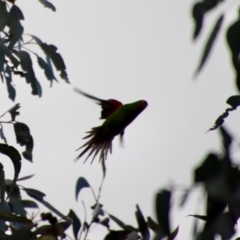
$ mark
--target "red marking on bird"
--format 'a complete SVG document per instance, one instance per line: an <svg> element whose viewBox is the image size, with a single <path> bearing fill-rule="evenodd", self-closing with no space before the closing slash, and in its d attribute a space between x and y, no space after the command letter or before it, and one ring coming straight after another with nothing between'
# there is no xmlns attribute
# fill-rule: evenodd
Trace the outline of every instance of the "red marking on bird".
<svg viewBox="0 0 240 240"><path fill-rule="evenodd" d="M141 109L145 109L148 105L147 101L143 100L140 100L138 107Z"/></svg>

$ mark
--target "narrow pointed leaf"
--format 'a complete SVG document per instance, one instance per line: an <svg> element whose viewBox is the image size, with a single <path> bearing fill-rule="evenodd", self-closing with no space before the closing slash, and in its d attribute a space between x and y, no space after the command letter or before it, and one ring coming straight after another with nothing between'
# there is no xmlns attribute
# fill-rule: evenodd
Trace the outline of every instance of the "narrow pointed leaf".
<svg viewBox="0 0 240 240"><path fill-rule="evenodd" d="M90 187L90 186L86 179L82 177L79 177L77 181L75 191L75 197L77 202L78 196L80 192L83 188L87 188Z"/></svg>
<svg viewBox="0 0 240 240"><path fill-rule="evenodd" d="M7 140L5 136L2 128L0 128L0 137L3 141L4 139L5 144L7 144Z"/></svg>
<svg viewBox="0 0 240 240"><path fill-rule="evenodd" d="M5 201L5 177L4 168L2 164L0 162L0 197L1 201L0 206L0 210L3 210Z"/></svg>
<svg viewBox="0 0 240 240"><path fill-rule="evenodd" d="M48 80L51 81L51 83L52 85L52 82L55 78L56 79L51 68L49 67L48 63L45 62L41 57L37 56L38 63L40 67L44 70L45 75Z"/></svg>
<svg viewBox="0 0 240 240"><path fill-rule="evenodd" d="M22 204L24 208L35 208L33 209L39 208L38 204L35 202L31 200L21 200Z"/></svg>
<svg viewBox="0 0 240 240"><path fill-rule="evenodd" d="M62 57L57 51L57 47L51 44L41 43L40 46L46 55L50 58L54 65L57 70L60 71L60 75L62 79L64 79L68 84L69 82L69 80L66 71L66 67L64 61Z"/></svg>
<svg viewBox="0 0 240 240"><path fill-rule="evenodd" d="M187 189L181 197L179 204L180 207L183 207L185 203L186 202L189 195L191 191L191 189L188 189L188 191Z"/></svg>
<svg viewBox="0 0 240 240"><path fill-rule="evenodd" d="M214 43L220 30L222 23L223 23L224 15L221 15L218 19L208 39L204 49L202 57L200 61L200 63L196 71L195 75L199 75L198 74L202 68L206 61L208 57Z"/></svg>
<svg viewBox="0 0 240 240"><path fill-rule="evenodd" d="M143 240L149 240L150 238L150 234L147 224L141 211L138 205L136 205L137 211L135 213L139 229L141 233Z"/></svg>
<svg viewBox="0 0 240 240"><path fill-rule="evenodd" d="M5 58L5 54L2 48L0 46L0 72L3 72L4 70ZM1 42L1 38L0 40Z"/></svg>
<svg viewBox="0 0 240 240"><path fill-rule="evenodd" d="M110 219L111 219L120 227L125 230L125 226L126 226L123 222L116 217L110 214L109 215Z"/></svg>
<svg viewBox="0 0 240 240"><path fill-rule="evenodd" d="M202 221L207 221L208 219L208 217L204 215L187 215L198 219L204 220Z"/></svg>
<svg viewBox="0 0 240 240"><path fill-rule="evenodd" d="M23 188L23 189L29 196L34 198L37 199L43 199L43 197L47 196L42 192L38 190L30 188Z"/></svg>
<svg viewBox="0 0 240 240"><path fill-rule="evenodd" d="M204 3L202 2L198 2L194 4L192 10L192 16L194 20L195 24L195 27L193 37L194 40L198 37L202 28L204 16L205 11L204 7Z"/></svg>
<svg viewBox="0 0 240 240"><path fill-rule="evenodd" d="M78 234L81 227L81 223L79 218L77 216L73 210L70 210L69 215L68 213L68 217L70 217L71 218L73 222L72 227L73 225L73 232L75 240L79 239L78 238Z"/></svg>
<svg viewBox="0 0 240 240"><path fill-rule="evenodd" d="M220 126L220 131L222 138L222 144L226 154L229 160L230 158L229 151L230 151L229 149L232 142L232 138L230 134L229 134L225 128L221 127Z"/></svg>
<svg viewBox="0 0 240 240"><path fill-rule="evenodd" d="M155 232L156 234L160 229L160 228L159 224L154 221L151 217L147 217L147 222L148 228Z"/></svg>
<svg viewBox="0 0 240 240"><path fill-rule="evenodd" d="M71 220L59 211L53 206L48 202L42 199L40 199L34 198L41 203L46 207L57 215L61 218L66 220L67 221L71 222Z"/></svg>
<svg viewBox="0 0 240 240"><path fill-rule="evenodd" d="M178 233L179 227L179 225L170 235L167 239L168 240L174 240Z"/></svg>
<svg viewBox="0 0 240 240"><path fill-rule="evenodd" d="M157 194L155 202L157 219L162 231L165 236L169 236L170 234L170 225L169 216L170 208L171 192L167 190L163 190Z"/></svg>
<svg viewBox="0 0 240 240"><path fill-rule="evenodd" d="M8 97L13 101L15 101L16 93L16 91L12 84L12 73L8 65L6 65L5 72L6 86L7 84Z"/></svg>
<svg viewBox="0 0 240 240"><path fill-rule="evenodd" d="M56 11L56 9L54 5L50 2L46 0L39 0L39 1L43 6L52 10L52 11Z"/></svg>
<svg viewBox="0 0 240 240"><path fill-rule="evenodd" d="M35 40L38 45L44 44L43 43L43 41L39 38L34 35L28 35L30 36Z"/></svg>
<svg viewBox="0 0 240 240"><path fill-rule="evenodd" d="M17 181L21 181L29 179L33 177L34 175L35 177L35 174L31 174L33 175L30 175L23 177L17 179Z"/></svg>

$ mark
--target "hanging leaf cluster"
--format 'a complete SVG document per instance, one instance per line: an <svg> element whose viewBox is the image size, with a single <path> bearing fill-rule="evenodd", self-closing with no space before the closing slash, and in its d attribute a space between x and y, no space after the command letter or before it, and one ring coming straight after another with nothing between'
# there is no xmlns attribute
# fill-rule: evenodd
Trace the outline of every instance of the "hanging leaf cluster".
<svg viewBox="0 0 240 240"><path fill-rule="evenodd" d="M240 50L240 14L238 14L238 18L232 23L227 27L226 34L227 46L230 51L232 65L235 72L235 84L238 91L240 91L240 62L239 58ZM192 13L194 21L194 26L195 24L193 38L194 40L198 38L203 28L202 28L205 15L209 13L209 10L215 9L219 4L224 2L219 0L204 0L206 1L201 1L194 4L192 8ZM199 63L195 72L196 77L202 69L206 62L211 52L219 34L224 21L224 14L220 14L212 28L210 32L209 36L206 40ZM226 102L231 105L232 108L228 108L222 115L217 118L213 127L208 130L214 130L221 126L229 114L229 111L235 110L238 105L238 101L239 96L231 96Z"/></svg>
<svg viewBox="0 0 240 240"><path fill-rule="evenodd" d="M13 75L25 78L26 83L30 85L32 94L41 97L42 95L42 89L39 81L38 80L33 67L33 60L36 60L39 66L43 71L48 81L50 81L50 85L52 86L54 80L58 81L54 74L53 65L58 73L59 71L60 78L64 79L69 84L68 74L67 76L66 67L63 58L57 50L57 47L51 44L45 43L38 38L32 35L28 35L24 34L24 28L21 22L24 20L24 16L20 8L14 3L16 1L11 1L11 7L5 0L0 0L0 75L2 80L6 85L9 98L14 101L16 97L16 90L13 81ZM43 57L31 50L32 44L37 44L43 53L44 57ZM38 1L44 5L44 6L55 11L56 9L53 4L45 0Z"/></svg>
<svg viewBox="0 0 240 240"><path fill-rule="evenodd" d="M231 154L232 145L235 141L225 128L220 127L220 133L222 140L222 145L223 153L220 155L211 152L205 157L200 165L195 168L193 175L193 187L190 189L183 194L180 204L182 206L186 203L186 199L188 198L194 187L201 187L203 191L201 194L200 198L205 201L205 210L203 214L198 213L188 215L195 219L193 230L193 238L200 240L214 240L218 234L223 239L231 239L236 232L236 224L240 216L240 198L238 193L240 186L240 170L239 166L235 165L232 159ZM202 221L204 224L202 230L198 226L198 221Z"/></svg>
<svg viewBox="0 0 240 240"><path fill-rule="evenodd" d="M26 240L39 239L40 235L44 239L43 237L52 236L52 239L65 239L66 235L65 231L70 227L73 221L74 217L74 213L71 209L67 216L65 216L49 203L44 200L45 194L38 190L24 187L17 183L31 178L35 175L31 175L20 178L18 178L16 182L8 179L4 179L3 171L0 171L1 176L0 185L1 192L0 227L0 238L8 240L8 239L15 240L23 239ZM27 211L31 209L32 210L39 210L39 206L38 202L52 211L47 213L41 213L41 215L34 215L31 219L27 217ZM22 193L24 193L32 199L22 199ZM57 219L51 212L55 214L61 219ZM2 163L0 165L2 168Z"/></svg>

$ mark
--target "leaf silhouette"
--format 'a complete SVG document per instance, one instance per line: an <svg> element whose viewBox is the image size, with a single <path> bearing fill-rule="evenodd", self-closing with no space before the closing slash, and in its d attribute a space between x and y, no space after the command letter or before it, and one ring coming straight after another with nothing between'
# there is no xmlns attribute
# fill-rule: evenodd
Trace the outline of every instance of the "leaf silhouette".
<svg viewBox="0 0 240 240"><path fill-rule="evenodd" d="M111 219L119 226L123 229L125 229L125 227L126 225L120 220L116 217L110 214L108 214L110 218Z"/></svg>
<svg viewBox="0 0 240 240"><path fill-rule="evenodd" d="M230 149L229 149L232 142L232 138L230 134L229 134L225 128L221 127L220 128L220 132L222 137L222 141L223 147L225 151L226 155L228 159L229 161L230 159Z"/></svg>
<svg viewBox="0 0 240 240"><path fill-rule="evenodd" d="M20 114L18 110L20 109L20 104L18 103L16 104L12 107L12 108L7 111L8 112L10 113L12 121L15 121L16 116Z"/></svg>
<svg viewBox="0 0 240 240"><path fill-rule="evenodd" d="M196 77L204 65L208 57L214 43L216 39L217 35L218 34L222 24L223 23L224 15L220 15L220 16L215 24L213 29L208 39L204 49L202 59L201 57L200 63L196 71L195 75Z"/></svg>
<svg viewBox="0 0 240 240"><path fill-rule="evenodd" d="M140 209L138 205L136 205L136 207L137 209L135 213L139 229L139 231L140 231L143 238L143 240L149 240L150 238L150 233L148 227L148 226Z"/></svg>
<svg viewBox="0 0 240 240"><path fill-rule="evenodd" d="M179 227L179 225L169 236L167 239L168 240L174 240L178 233Z"/></svg>
<svg viewBox="0 0 240 240"><path fill-rule="evenodd" d="M77 202L78 196L79 194L82 189L88 187L86 188L90 187L90 186L86 179L82 177L79 177L76 184L75 191L75 197Z"/></svg>
<svg viewBox="0 0 240 240"><path fill-rule="evenodd" d="M195 169L194 172L194 182L196 183L201 182L205 182L211 178L215 177L220 172L221 166L220 160L216 154L210 153L204 159L200 166Z"/></svg>
<svg viewBox="0 0 240 240"><path fill-rule="evenodd" d="M16 94L16 90L15 89L12 85L12 73L10 67L7 65L6 64L5 72L6 86L7 84L8 97L13 101L15 101Z"/></svg>
<svg viewBox="0 0 240 240"><path fill-rule="evenodd" d="M42 91L39 83L35 75L35 73L33 69L32 62L31 58L28 52L24 51L19 51L13 50L14 53L19 57L21 66L23 70L24 71L25 71L24 77L25 77L27 83L30 83L32 90L32 94L34 95L38 95L40 98L42 95Z"/></svg>
<svg viewBox="0 0 240 240"><path fill-rule="evenodd" d="M102 226L103 226L107 228L109 231L110 227L109 223L110 219L107 217L103 219L99 222Z"/></svg>
<svg viewBox="0 0 240 240"><path fill-rule="evenodd" d="M4 70L5 59L5 55L4 51L1 47L1 44L0 47L0 72L3 72ZM0 38L0 43L2 41Z"/></svg>
<svg viewBox="0 0 240 240"><path fill-rule="evenodd" d="M232 107L231 108L227 108L223 114L219 116L215 122L213 127L208 130L209 131L214 130L221 126L224 122L225 118L227 118L227 115L228 117L230 111L236 110L236 109L240 104L240 95L235 95L230 97L229 97L226 102L228 104Z"/></svg>
<svg viewBox="0 0 240 240"><path fill-rule="evenodd" d="M3 131L3 128L0 128L0 138L4 140L5 144L7 144L7 141Z"/></svg>
<svg viewBox="0 0 240 240"><path fill-rule="evenodd" d="M42 57L37 56L39 66L43 69L46 77L51 83L51 86L54 79L55 81L56 79L52 70L51 65L50 65L41 58ZM50 64L52 63L50 62L49 62Z"/></svg>
<svg viewBox="0 0 240 240"><path fill-rule="evenodd" d="M193 37L193 39L196 39L199 35L200 32L202 28L204 16L205 11L204 6L205 5L201 2L198 2L194 4L192 10L192 16L195 22L195 27Z"/></svg>
<svg viewBox="0 0 240 240"><path fill-rule="evenodd" d="M9 17L9 15L6 8L6 3L4 1L0 1L0 31L2 31L5 27L7 24Z"/></svg>
<svg viewBox="0 0 240 240"><path fill-rule="evenodd" d="M179 205L181 207L183 207L186 201L189 196L190 193L192 189L190 188L186 190L183 194L180 200Z"/></svg>
<svg viewBox="0 0 240 240"><path fill-rule="evenodd" d="M22 36L24 29L20 22L20 20L22 20L24 19L23 15L21 11L17 6L13 5L12 6L10 10L10 17L8 23L10 37L9 35L9 43L8 47L11 51L12 49Z"/></svg>
<svg viewBox="0 0 240 240"><path fill-rule="evenodd" d="M156 211L158 222L162 231L164 236L169 236L171 232L170 231L170 227L169 214L170 208L171 192L167 190L163 190L157 194L155 202Z"/></svg>
<svg viewBox="0 0 240 240"><path fill-rule="evenodd" d="M19 64L19 60L15 57L13 55L9 50L3 43L1 39L0 40L0 47L1 51L11 62L14 66L15 67L17 67Z"/></svg>
<svg viewBox="0 0 240 240"><path fill-rule="evenodd" d="M65 216L65 215L60 212L53 206L49 203L43 199L46 195L42 192L38 190L29 188L23 188L23 189L28 195L36 200L42 204L56 214L60 217L67 220L68 221L70 221L70 219Z"/></svg>
<svg viewBox="0 0 240 240"><path fill-rule="evenodd" d="M10 13L10 17L16 21L24 20L24 16L21 10L17 5L13 5L11 8Z"/></svg>
<svg viewBox="0 0 240 240"><path fill-rule="evenodd" d="M24 152L22 153L24 158L32 162L32 157L33 143L33 139L30 133L30 129L29 128L26 124L19 122L18 122L14 124L14 129L16 137L16 141L22 146L26 146L26 148Z"/></svg>
<svg viewBox="0 0 240 240"><path fill-rule="evenodd" d="M79 218L77 216L73 210L69 210L71 211L69 212L68 217L72 219L73 223L73 232L75 239L76 240L78 239L78 234L81 227L81 223Z"/></svg>
<svg viewBox="0 0 240 240"><path fill-rule="evenodd" d="M24 208L35 208L33 209L38 208L39 208L38 204L35 202L31 200L21 200L22 204Z"/></svg>
<svg viewBox="0 0 240 240"><path fill-rule="evenodd" d="M207 221L208 219L208 217L204 215L187 215L204 221Z"/></svg>
<svg viewBox="0 0 240 240"><path fill-rule="evenodd" d="M13 147L6 144L0 144L0 153L1 153L9 157L11 160L13 164L14 168L14 174L13 185L15 185L17 179L21 169L21 157L18 151Z"/></svg>
<svg viewBox="0 0 240 240"><path fill-rule="evenodd" d="M232 56L232 62L235 69L236 77L236 85L239 91L240 91L240 62L238 57L240 52L240 42L239 44L240 38L240 19L239 19L231 25L228 29L226 35L227 40Z"/></svg>
<svg viewBox="0 0 240 240"><path fill-rule="evenodd" d="M50 2L46 0L39 0L40 3L44 5L43 6L52 10L52 11L56 11L56 9L54 5Z"/></svg>
<svg viewBox="0 0 240 240"><path fill-rule="evenodd" d="M215 7L221 2L223 1L221 0L204 0L203 2L205 10L206 11L207 11L211 10Z"/></svg>
<svg viewBox="0 0 240 240"><path fill-rule="evenodd" d="M30 188L23 188L23 189L29 196L34 198L37 199L43 199L43 197L47 196L42 192L38 190Z"/></svg>
<svg viewBox="0 0 240 240"><path fill-rule="evenodd" d="M160 230L160 228L159 224L154 221L151 217L147 217L147 222L148 228L152 230L156 233Z"/></svg>
<svg viewBox="0 0 240 240"><path fill-rule="evenodd" d="M47 59L47 63L52 73L51 60L58 72L59 70L60 72L60 77L66 81L68 83L69 83L68 74L67 76L66 67L64 61L62 57L57 51L57 47L51 44L44 43L41 39L33 35L30 35L36 42L38 44L45 54Z"/></svg>
<svg viewBox="0 0 240 240"><path fill-rule="evenodd" d="M60 217L60 218L65 219L70 222L72 221L59 211L53 206L48 202L42 199L35 198L36 200L43 204L43 205L53 212ZM34 198L33 196L32 197Z"/></svg>
<svg viewBox="0 0 240 240"><path fill-rule="evenodd" d="M17 181L22 181L32 178L34 175L35 177L35 174L31 174L33 175L30 175L23 177L17 179Z"/></svg>
<svg viewBox="0 0 240 240"><path fill-rule="evenodd" d="M1 206L0 210L3 210L4 206L5 198L5 177L4 168L2 164L0 162L0 199L1 197L0 201L1 199L0 208Z"/></svg>
<svg viewBox="0 0 240 240"><path fill-rule="evenodd" d="M64 61L62 57L57 51L57 47L51 44L41 43L40 46L47 56L49 56L55 67L59 72L60 70L60 75L62 79L64 79L68 84L69 82L69 80L66 71L66 67Z"/></svg>

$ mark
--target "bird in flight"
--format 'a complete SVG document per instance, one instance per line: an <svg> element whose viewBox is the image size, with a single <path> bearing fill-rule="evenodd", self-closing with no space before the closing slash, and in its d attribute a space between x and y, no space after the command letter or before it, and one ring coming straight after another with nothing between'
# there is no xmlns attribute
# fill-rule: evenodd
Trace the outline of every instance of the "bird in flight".
<svg viewBox="0 0 240 240"><path fill-rule="evenodd" d="M144 100L140 100L132 103L123 104L119 101L114 99L110 99L106 100L98 98L92 95L86 93L81 90L74 88L75 91L80 94L97 102L97 104L101 106L101 114L100 119L105 119L101 126L93 127L87 134L83 139L89 139L86 143L76 150L83 149L81 153L76 157L75 161L79 160L84 154L88 152L88 154L84 162L85 163L88 158L92 156L92 162L99 153L99 161L101 162L106 160L108 152L112 153L112 142L116 135L120 135L120 140L123 141L123 137L125 129L149 104Z"/></svg>

